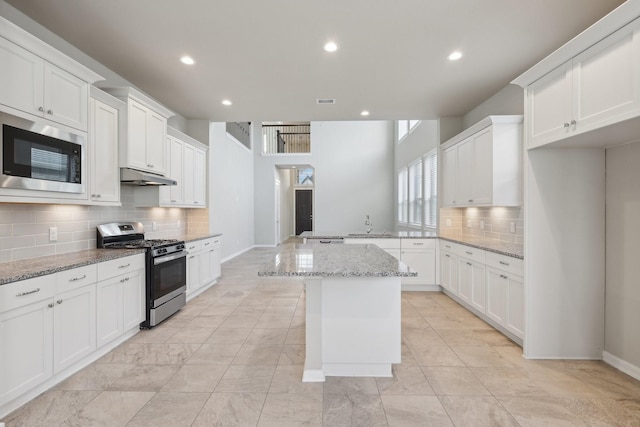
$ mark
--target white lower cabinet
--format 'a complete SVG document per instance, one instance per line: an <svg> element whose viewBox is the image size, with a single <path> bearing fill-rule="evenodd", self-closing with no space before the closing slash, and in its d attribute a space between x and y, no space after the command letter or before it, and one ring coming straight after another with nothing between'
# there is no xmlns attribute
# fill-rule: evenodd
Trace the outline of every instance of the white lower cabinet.
<svg viewBox="0 0 640 427"><path fill-rule="evenodd" d="M523 266L523 260L447 241L442 240L440 254L440 285L449 295L481 317L490 322L504 333L522 340L524 329L524 284L522 276Z"/></svg>
<svg viewBox="0 0 640 427"><path fill-rule="evenodd" d="M138 327L144 313L144 254L132 256L64 271L0 286L0 417L21 405L41 392L43 386L52 385L70 375L90 361L95 360L99 355L96 350L105 343L113 341L127 331ZM103 272L121 275L97 282Z"/></svg>
<svg viewBox="0 0 640 427"><path fill-rule="evenodd" d="M401 239L401 253L400 260L404 263L418 272L418 276L414 277L402 277L402 285L436 285L436 239Z"/></svg>
<svg viewBox="0 0 640 427"><path fill-rule="evenodd" d="M54 373L61 371L96 350L96 285L92 284L66 292L55 297L55 301L53 325L54 332L53 336L54 352Z"/></svg>
<svg viewBox="0 0 640 427"><path fill-rule="evenodd" d="M112 260L98 264L97 278L97 347L99 348L123 335L127 331L139 328L139 324L144 320L145 300L145 262L144 254Z"/></svg>
<svg viewBox="0 0 640 427"><path fill-rule="evenodd" d="M0 408L4 402L10 401L42 383L53 375L53 304L50 297L0 314L0 378Z"/></svg>
<svg viewBox="0 0 640 427"><path fill-rule="evenodd" d="M187 298L191 298L196 295L196 291L204 290L205 287L214 283L221 276L221 236L210 238L197 241L189 242L185 245L189 253L187 260Z"/></svg>

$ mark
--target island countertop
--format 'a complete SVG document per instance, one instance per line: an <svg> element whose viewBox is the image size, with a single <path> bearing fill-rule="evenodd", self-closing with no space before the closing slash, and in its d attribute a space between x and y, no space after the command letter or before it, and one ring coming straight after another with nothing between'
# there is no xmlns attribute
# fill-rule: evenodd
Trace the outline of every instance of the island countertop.
<svg viewBox="0 0 640 427"><path fill-rule="evenodd" d="M306 231L301 233L299 237L310 239L338 239L353 238L351 239L360 238L382 238L395 239L400 238L411 239L432 238L436 238L438 237L437 233L428 231L419 231L387 231L379 232L373 231L369 233L364 232L360 233L336 232L328 232Z"/></svg>
<svg viewBox="0 0 640 427"><path fill-rule="evenodd" d="M275 255L272 261L261 268L258 272L258 276L289 276L312 277L416 277L418 273L374 244L359 245L344 244L336 245L286 244L280 252Z"/></svg>

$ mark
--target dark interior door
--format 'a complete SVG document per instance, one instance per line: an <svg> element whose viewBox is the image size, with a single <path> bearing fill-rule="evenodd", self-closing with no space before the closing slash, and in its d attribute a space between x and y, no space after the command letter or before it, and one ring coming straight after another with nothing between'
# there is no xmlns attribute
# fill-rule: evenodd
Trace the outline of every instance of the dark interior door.
<svg viewBox="0 0 640 427"><path fill-rule="evenodd" d="M296 235L300 235L303 231L312 231L312 190L296 190L296 204L295 208L296 216Z"/></svg>

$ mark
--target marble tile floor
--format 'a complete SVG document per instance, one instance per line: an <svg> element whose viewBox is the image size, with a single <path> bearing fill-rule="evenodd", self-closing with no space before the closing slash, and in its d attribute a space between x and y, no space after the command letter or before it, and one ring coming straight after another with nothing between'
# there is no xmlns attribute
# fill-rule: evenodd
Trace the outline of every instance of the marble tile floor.
<svg viewBox="0 0 640 427"><path fill-rule="evenodd" d="M522 358L520 348L442 293L403 292L402 305L403 348L402 363L394 367L394 378L347 378L329 377L325 383L301 383L304 356L304 290L300 278L258 278L256 268L271 258L274 249L254 249L224 264L220 282L190 302L182 311L152 330L143 331L91 365L3 419L8 426L322 426L640 426L640 382L598 361L529 361Z"/></svg>

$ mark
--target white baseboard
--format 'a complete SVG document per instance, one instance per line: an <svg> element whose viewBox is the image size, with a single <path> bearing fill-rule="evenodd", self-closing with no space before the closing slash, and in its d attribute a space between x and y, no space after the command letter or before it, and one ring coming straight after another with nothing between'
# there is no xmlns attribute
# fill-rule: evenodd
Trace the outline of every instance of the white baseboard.
<svg viewBox="0 0 640 427"><path fill-rule="evenodd" d="M429 285L407 284L402 284L401 287L401 291L416 291L437 292L441 292L442 288L438 285Z"/></svg>
<svg viewBox="0 0 640 427"><path fill-rule="evenodd" d="M609 353L610 352L603 351L603 361L621 371L629 375L638 380L640 380L640 367L634 365Z"/></svg>
<svg viewBox="0 0 640 427"><path fill-rule="evenodd" d="M221 260L221 263L227 262L228 261L250 250L254 248L256 246L254 245L255 246L250 246L246 248L228 256Z"/></svg>
<svg viewBox="0 0 640 427"><path fill-rule="evenodd" d="M279 245L253 245L252 249L253 248L275 248Z"/></svg>

